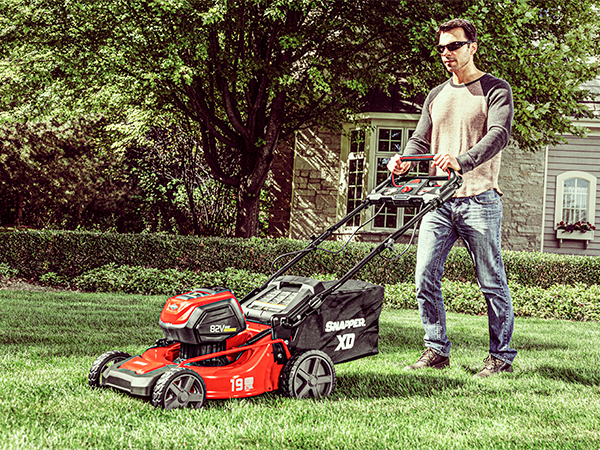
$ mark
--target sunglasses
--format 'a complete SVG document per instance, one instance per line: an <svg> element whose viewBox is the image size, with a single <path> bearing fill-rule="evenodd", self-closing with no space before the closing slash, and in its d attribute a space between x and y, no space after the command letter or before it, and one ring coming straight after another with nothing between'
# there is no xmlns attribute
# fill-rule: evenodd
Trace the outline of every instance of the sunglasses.
<svg viewBox="0 0 600 450"><path fill-rule="evenodd" d="M439 45L435 46L436 51L441 54L443 53L445 48L452 52L457 50L466 44L470 44L474 42L475 41L456 41L450 43L446 45Z"/></svg>

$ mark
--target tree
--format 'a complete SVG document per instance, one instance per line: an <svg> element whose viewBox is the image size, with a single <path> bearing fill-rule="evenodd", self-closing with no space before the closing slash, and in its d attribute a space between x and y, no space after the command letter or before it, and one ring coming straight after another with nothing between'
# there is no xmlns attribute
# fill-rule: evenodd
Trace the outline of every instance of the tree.
<svg viewBox="0 0 600 450"><path fill-rule="evenodd" d="M185 130L173 124L167 123L160 127L156 126L151 127L142 143L128 147L126 158L134 182L141 187L146 196L156 198L167 198L177 224L179 234L185 234L230 236L235 218L235 197L231 188L211 178L208 169L203 161L200 142L189 130ZM148 199L140 198L141 203ZM160 216L166 216L163 211Z"/></svg>
<svg viewBox="0 0 600 450"><path fill-rule="evenodd" d="M0 100L0 118L33 120L53 114L80 115L111 110L127 114L127 125L150 125L153 119L167 113L173 120L191 120L197 123L204 156L213 178L238 190L236 236L254 236L257 229L260 191L269 172L278 140L310 126L335 127L359 110L361 98L370 89L401 80L406 98L425 92L447 77L433 49L437 24L452 17L472 19L480 33L479 67L508 80L514 87L516 110L514 137L523 149L532 150L557 141L564 132L583 133L572 126L569 117L588 114L579 103L587 94L578 87L597 74L598 12L597 1L487 0L469 1L419 0L139 0L0 0Z"/></svg>
<svg viewBox="0 0 600 450"><path fill-rule="evenodd" d="M0 207L5 211L1 220L21 226L74 228L80 225L91 227L111 208L110 214L119 208L105 206L120 203L127 193L113 176L110 156L93 150L90 137L97 132L100 124L81 121L67 123L7 124L0 125Z"/></svg>
<svg viewBox="0 0 600 450"><path fill-rule="evenodd" d="M0 224L14 224L18 227L84 229L101 231L114 230L121 232L164 231L180 234L213 235L232 235L232 205L235 201L230 190L211 178L201 160L197 139L175 126L151 127L141 144L128 145L123 155L105 149L106 134L105 121L91 122L80 120L75 122L57 123L31 123L0 124Z"/></svg>

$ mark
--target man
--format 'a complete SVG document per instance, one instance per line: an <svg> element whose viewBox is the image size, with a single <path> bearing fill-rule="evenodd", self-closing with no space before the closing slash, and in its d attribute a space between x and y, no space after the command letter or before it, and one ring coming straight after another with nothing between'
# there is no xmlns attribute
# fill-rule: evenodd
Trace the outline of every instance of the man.
<svg viewBox="0 0 600 450"><path fill-rule="evenodd" d="M452 168L463 177L463 185L449 201L423 218L419 234L416 273L415 277L419 310L425 333L425 350L417 362L405 369L439 368L448 367L451 343L446 334L446 316L441 290L444 263L455 241L461 237L474 262L478 282L487 302L490 346L484 367L477 375L485 377L501 372L512 372L512 364L517 352L510 347L514 324L514 315L501 254L501 236L502 206L498 184L501 151L509 141L512 119L514 114L511 89L507 82L479 70L474 64L474 55L478 48L476 28L467 20L454 19L441 25L438 30L439 45L435 47L452 78L431 91L425 101L422 114L415 131L404 151L405 155L431 153L435 154L432 166L439 172ZM397 175L410 170L412 163L400 161L400 155L395 155L388 164L388 170Z"/></svg>

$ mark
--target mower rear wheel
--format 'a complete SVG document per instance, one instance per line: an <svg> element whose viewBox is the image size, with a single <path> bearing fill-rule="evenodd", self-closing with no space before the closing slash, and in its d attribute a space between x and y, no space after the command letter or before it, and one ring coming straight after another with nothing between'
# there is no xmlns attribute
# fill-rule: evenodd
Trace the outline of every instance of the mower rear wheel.
<svg viewBox="0 0 600 450"><path fill-rule="evenodd" d="M93 388L99 388L103 387L102 381L102 377L111 366L124 360L131 357L131 355L125 352L119 351L108 351L97 358L91 366L88 378L89 386Z"/></svg>
<svg viewBox="0 0 600 450"><path fill-rule="evenodd" d="M152 397L152 404L156 407L161 407L168 410L178 408L191 408L198 409L202 407L206 399L206 387L202 378L195 372L189 369L178 367L169 370L162 375L157 382L153 390Z"/></svg>
<svg viewBox="0 0 600 450"><path fill-rule="evenodd" d="M310 350L293 356L286 364L280 376L280 389L285 396L301 399L306 398L321 398L329 396L335 390L336 380L335 367L330 357L325 353L319 350Z"/></svg>

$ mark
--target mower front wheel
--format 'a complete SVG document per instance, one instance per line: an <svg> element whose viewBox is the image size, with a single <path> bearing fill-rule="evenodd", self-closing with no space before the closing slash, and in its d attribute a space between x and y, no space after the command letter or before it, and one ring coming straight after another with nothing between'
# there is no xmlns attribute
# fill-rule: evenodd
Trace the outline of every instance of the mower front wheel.
<svg viewBox="0 0 600 450"><path fill-rule="evenodd" d="M280 389L285 396L301 399L306 398L321 398L329 396L335 390L336 380L335 367L330 357L325 353L319 350L312 350L294 355L286 364L280 376Z"/></svg>
<svg viewBox="0 0 600 450"><path fill-rule="evenodd" d="M102 387L102 377L111 366L124 360L131 357L131 355L125 352L119 351L108 351L97 358L91 366L88 378L89 386L93 388L98 388Z"/></svg>
<svg viewBox="0 0 600 450"><path fill-rule="evenodd" d="M178 408L191 408L198 409L202 407L206 399L206 387L202 378L195 372L189 369L176 367L164 373L157 381L152 394L152 404L156 407L161 407L168 410Z"/></svg>

